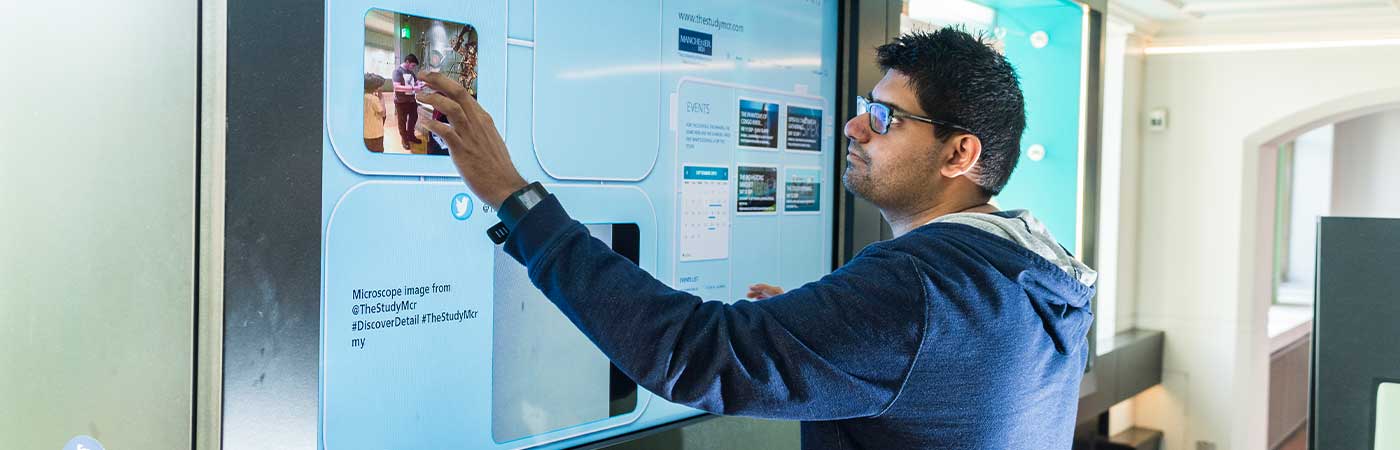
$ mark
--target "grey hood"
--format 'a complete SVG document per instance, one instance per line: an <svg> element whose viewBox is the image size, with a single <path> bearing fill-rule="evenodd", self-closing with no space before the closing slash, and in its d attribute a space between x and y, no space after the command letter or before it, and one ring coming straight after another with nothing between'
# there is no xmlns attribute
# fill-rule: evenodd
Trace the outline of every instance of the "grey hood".
<svg viewBox="0 0 1400 450"><path fill-rule="evenodd" d="M1059 244L1044 225L1027 210L1010 210L993 213L955 213L936 218L929 223L956 223L970 226L1017 243L1053 263L1085 286L1093 286L1097 279L1097 272L1073 257Z"/></svg>

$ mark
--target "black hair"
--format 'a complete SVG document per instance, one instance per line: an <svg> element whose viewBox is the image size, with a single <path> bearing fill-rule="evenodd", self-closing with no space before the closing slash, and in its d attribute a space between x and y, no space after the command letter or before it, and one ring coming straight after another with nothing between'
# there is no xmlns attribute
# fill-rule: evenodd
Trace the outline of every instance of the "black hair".
<svg viewBox="0 0 1400 450"><path fill-rule="evenodd" d="M1015 70L1005 57L992 47L985 33L970 34L959 27L946 27L930 32L915 32L903 35L877 49L878 62L884 70L895 70L909 77L921 108L932 118L950 122L969 129L982 143L977 182L984 192L992 197L999 194L1016 166L1020 152L1020 142L1026 120L1023 96ZM958 130L952 128L935 126L935 137L944 142Z"/></svg>
<svg viewBox="0 0 1400 450"><path fill-rule="evenodd" d="M419 60L415 54L410 53L405 57L403 62L408 63L419 64Z"/></svg>
<svg viewBox="0 0 1400 450"><path fill-rule="evenodd" d="M366 93L376 92L382 88L386 80L387 79L376 74L370 73L364 73L364 89Z"/></svg>

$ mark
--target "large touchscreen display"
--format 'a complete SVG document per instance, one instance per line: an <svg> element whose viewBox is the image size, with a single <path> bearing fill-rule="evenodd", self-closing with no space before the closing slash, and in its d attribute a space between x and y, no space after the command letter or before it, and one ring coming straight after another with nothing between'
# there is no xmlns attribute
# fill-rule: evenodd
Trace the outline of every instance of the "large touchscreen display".
<svg viewBox="0 0 1400 450"><path fill-rule="evenodd" d="M458 178L448 146L423 125L445 117L413 97L425 88L416 74L436 70L465 85L494 120L524 178L541 181L592 234L664 282L709 300L735 301L755 282L795 288L830 271L834 148L841 121L835 116L837 4L834 0L607 2L564 0L471 1L451 0L341 0L327 2L322 232L320 435L322 449L355 449L567 447L682 419L700 412L659 399L624 376L528 281L524 269L484 235L498 219Z"/></svg>

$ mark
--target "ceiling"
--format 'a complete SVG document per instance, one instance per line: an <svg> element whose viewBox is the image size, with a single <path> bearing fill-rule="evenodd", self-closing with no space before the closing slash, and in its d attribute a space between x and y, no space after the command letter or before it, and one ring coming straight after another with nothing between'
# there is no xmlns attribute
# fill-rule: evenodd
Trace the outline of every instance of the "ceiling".
<svg viewBox="0 0 1400 450"><path fill-rule="evenodd" d="M392 37L397 35L395 14L384 10L373 9L368 11L365 17L365 27L369 30L373 30Z"/></svg>
<svg viewBox="0 0 1400 450"><path fill-rule="evenodd" d="M1137 32L1148 37L1152 46L1205 45L1400 39L1400 0L1109 0L1109 13L1134 25Z"/></svg>

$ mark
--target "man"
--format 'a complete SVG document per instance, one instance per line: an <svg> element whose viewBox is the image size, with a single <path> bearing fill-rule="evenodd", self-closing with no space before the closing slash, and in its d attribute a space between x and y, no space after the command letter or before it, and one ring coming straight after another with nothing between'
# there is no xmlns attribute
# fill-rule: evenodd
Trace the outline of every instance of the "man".
<svg viewBox="0 0 1400 450"><path fill-rule="evenodd" d="M998 212L988 201L1004 187L1016 162L1025 121L1023 101L1013 67L981 39L952 28L904 36L878 49L885 75L843 130L850 140L844 186L879 207L897 237L869 246L850 262L820 280L758 302L709 302L670 288L614 253L569 217L555 198L527 185L514 168L489 116L457 86L434 74L424 78L441 93L421 97L446 113L455 126L430 122L429 127L447 138L453 159L469 187L504 218L506 251L527 266L531 279L627 376L662 398L714 413L801 420L803 448L878 449L943 448L1011 449L1070 448L1080 382L1087 359L1086 335L1092 319L1089 304L1096 273L1072 258L1027 211Z"/></svg>
<svg viewBox="0 0 1400 450"><path fill-rule="evenodd" d="M395 107L401 144L404 149L409 149L411 144L423 142L415 137L416 122L418 118L418 108L415 96L424 84L416 78L416 70L419 63L417 56L410 53L405 57L403 63L392 73L395 98Z"/></svg>

